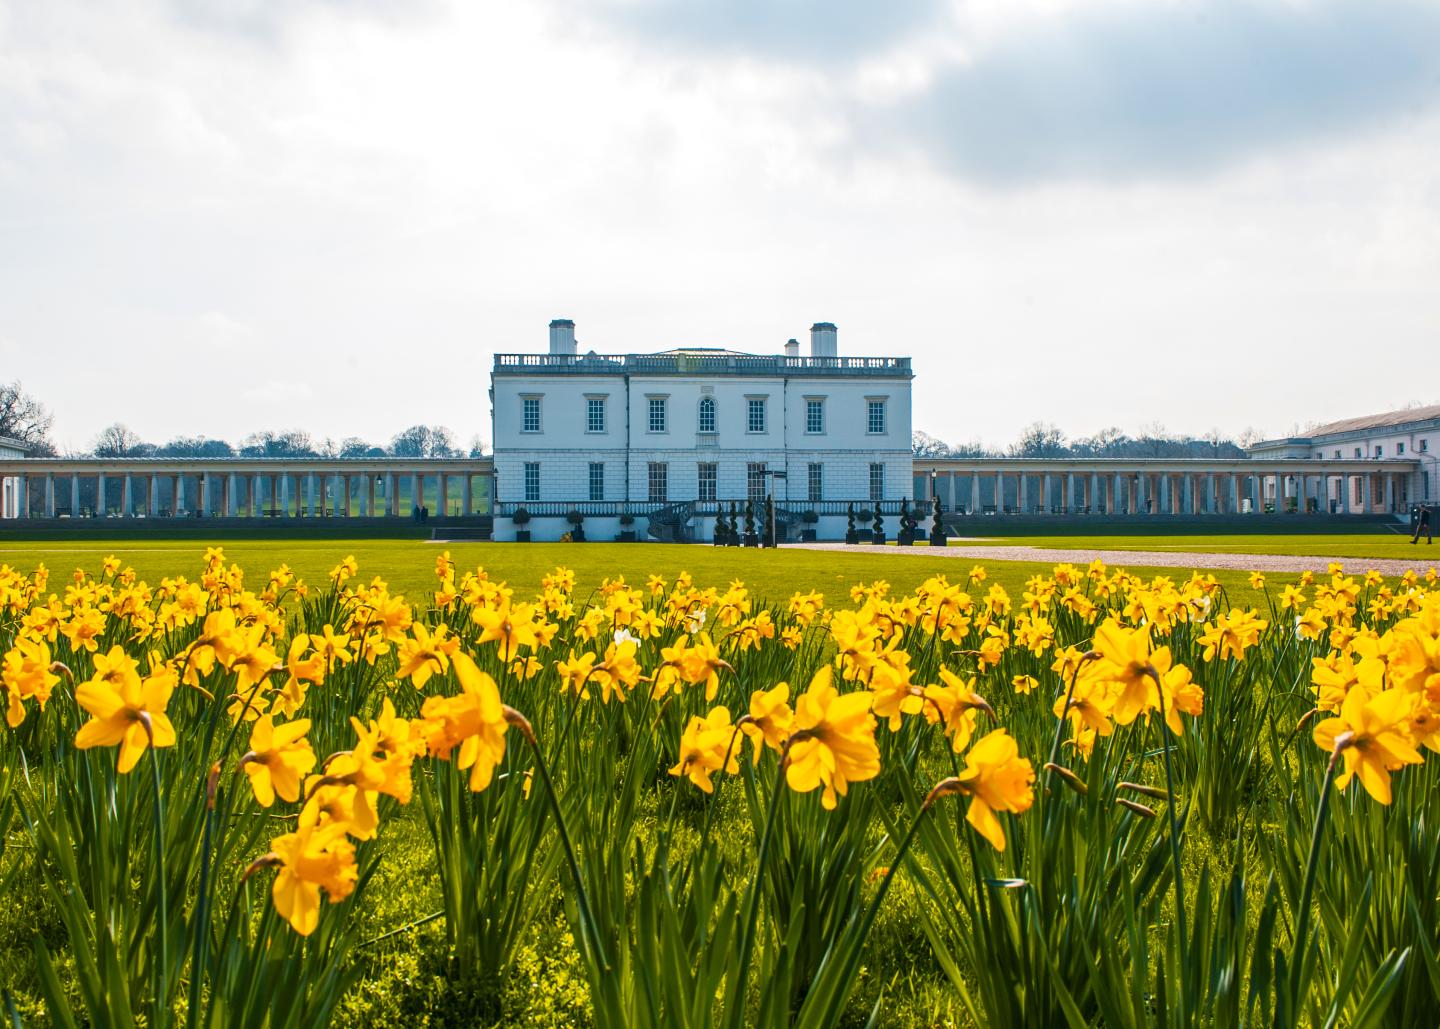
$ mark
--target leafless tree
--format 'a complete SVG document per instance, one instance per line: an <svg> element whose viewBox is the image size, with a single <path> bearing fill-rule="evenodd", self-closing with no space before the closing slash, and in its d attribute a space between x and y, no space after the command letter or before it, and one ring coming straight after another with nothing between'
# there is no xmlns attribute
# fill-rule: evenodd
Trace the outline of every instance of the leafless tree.
<svg viewBox="0 0 1440 1029"><path fill-rule="evenodd" d="M54 417L41 403L24 391L22 384L17 381L9 384L0 384L0 435L28 444L31 448L32 456L52 456L56 453L49 436Z"/></svg>

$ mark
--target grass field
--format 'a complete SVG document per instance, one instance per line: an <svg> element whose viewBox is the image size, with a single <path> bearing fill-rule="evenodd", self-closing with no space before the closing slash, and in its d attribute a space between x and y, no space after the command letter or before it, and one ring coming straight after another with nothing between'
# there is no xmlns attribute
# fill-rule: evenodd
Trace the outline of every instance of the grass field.
<svg viewBox="0 0 1440 1029"><path fill-rule="evenodd" d="M1033 563L986 561L987 583L967 586L967 555L614 544L432 544L413 538L203 539L0 542L0 565L52 571L45 590L0 569L9 598L0 620L12 729L0 742L0 881L19 885L0 902L0 977L14 1025L474 1026L721 1027L1235 1024L1342 1024L1429 1025L1440 995L1435 823L1422 817L1440 775L1437 761L1362 788L1330 785L1343 746L1321 743L1340 715L1316 726L1312 667L1371 669L1351 630L1386 632L1385 705L1436 652L1435 617L1407 617L1424 598L1328 577L1305 589L1336 632L1303 635L1293 615L1256 591L1244 571L1217 571L1223 595L1176 569L1129 569L1169 586ZM236 588L231 562L257 592L282 563L314 587L308 597L260 597ZM112 554L150 584L180 574L197 584L144 601L101 563ZM534 610L466 578L478 566L528 600L556 565L572 569L576 586L550 584ZM449 551L458 579L437 603L436 558ZM687 571L715 593L645 586ZM883 578L890 596L853 601L851 587ZM332 583L330 569L351 556L359 577ZM55 609L64 614L46 652L34 655ZM1123 675L1158 687L1135 704ZM205 566L206 542L224 545L225 561ZM535 661L514 663L505 632ZM441 625L457 649L440 661ZM633 590L596 590L622 574Z"/></svg>
<svg viewBox="0 0 1440 1029"><path fill-rule="evenodd" d="M951 539L951 546L1012 545L1059 549L1088 549L1193 553L1216 553L1327 556L1366 559L1416 560L1428 557L1425 541L1413 546L1408 536L1370 533L1365 534L1300 535L1116 536L1036 536Z"/></svg>
<svg viewBox="0 0 1440 1029"><path fill-rule="evenodd" d="M414 539L307 539L218 539L228 558L256 577L284 563L308 583L320 584L340 559L353 554L365 579L379 575L395 591L418 601L434 588L434 559L446 550L462 568L482 567L523 594L539 590L541 577L559 564L575 570L581 593L621 574L632 584L643 584L648 575L660 575L668 581L686 570L699 581L721 583L740 578L756 596L778 602L798 591L816 590L844 596L856 582L883 579L903 593L937 573L962 582L972 565L949 557L930 558L877 553L866 547L853 552L765 551L662 544L546 544L476 543L436 544ZM42 562L57 576L80 567L93 574L104 557L113 554L152 584L164 576L194 575L206 546L205 540L54 540L0 543L0 562L27 571ZM989 578L1017 596L1030 576L1051 573L1052 563L984 561ZM1260 601L1243 572L1216 571L1233 603L1249 606ZM1126 566L1138 574L1183 577L1177 570Z"/></svg>

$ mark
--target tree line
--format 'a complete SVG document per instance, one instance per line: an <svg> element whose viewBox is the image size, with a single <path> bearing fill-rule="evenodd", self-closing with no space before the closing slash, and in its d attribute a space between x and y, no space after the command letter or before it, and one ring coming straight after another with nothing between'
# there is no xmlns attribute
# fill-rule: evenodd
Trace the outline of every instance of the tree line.
<svg viewBox="0 0 1440 1029"><path fill-rule="evenodd" d="M1107 428L1091 436L1071 439L1055 425L1036 421L1026 428L1019 439L1007 448L990 447L977 440L966 444L951 445L923 431L912 433L912 453L920 458L971 458L1000 457L1036 458L1244 458L1246 447L1259 437L1252 428L1232 439L1215 430L1200 437L1168 433L1161 424L1148 425L1132 436L1117 428Z"/></svg>
<svg viewBox="0 0 1440 1029"><path fill-rule="evenodd" d="M356 436L339 439L317 438L302 430L254 432L234 444L225 440L183 435L161 443L148 441L119 421L103 429L86 449L67 455L118 458L332 457L339 458L385 457L425 458L482 456L487 449L478 435L466 447L459 444L447 426L414 425L393 436L387 443L377 444ZM32 457L60 456L51 436L54 416L18 382L0 385L0 436L26 444Z"/></svg>

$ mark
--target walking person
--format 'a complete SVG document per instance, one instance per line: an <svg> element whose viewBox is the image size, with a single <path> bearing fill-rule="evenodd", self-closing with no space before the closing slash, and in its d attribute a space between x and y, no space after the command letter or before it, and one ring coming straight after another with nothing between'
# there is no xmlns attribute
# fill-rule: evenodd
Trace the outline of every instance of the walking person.
<svg viewBox="0 0 1440 1029"><path fill-rule="evenodd" d="M1426 535L1427 546L1432 543L1431 517L1431 507L1427 504L1420 506L1417 520L1411 542L1414 546L1422 532Z"/></svg>

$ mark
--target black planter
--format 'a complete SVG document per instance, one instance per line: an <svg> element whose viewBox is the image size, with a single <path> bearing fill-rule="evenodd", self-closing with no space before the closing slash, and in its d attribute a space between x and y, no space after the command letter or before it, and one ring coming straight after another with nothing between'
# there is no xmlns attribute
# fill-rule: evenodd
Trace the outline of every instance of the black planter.
<svg viewBox="0 0 1440 1029"><path fill-rule="evenodd" d="M942 547L948 545L947 537L943 529L936 528L932 528L929 534L929 542L931 547Z"/></svg>
<svg viewBox="0 0 1440 1029"><path fill-rule="evenodd" d="M744 534L744 541L743 545L746 547L757 548L760 546L760 540L758 534L753 532L748 532Z"/></svg>
<svg viewBox="0 0 1440 1029"><path fill-rule="evenodd" d="M527 543L531 541L531 534L529 530L523 529L516 529L516 542L523 543Z"/></svg>
<svg viewBox="0 0 1440 1029"><path fill-rule="evenodd" d="M817 531L814 529L802 529L800 533L800 538L802 542L815 542L817 538Z"/></svg>
<svg viewBox="0 0 1440 1029"><path fill-rule="evenodd" d="M897 545L908 547L913 546L913 538L909 532L903 532L897 539Z"/></svg>
<svg viewBox="0 0 1440 1029"><path fill-rule="evenodd" d="M585 542L586 538L583 527L579 525L575 525L571 531L571 538L573 542Z"/></svg>
<svg viewBox="0 0 1440 1029"><path fill-rule="evenodd" d="M859 542L859 532L856 530L850 530L846 532L845 539L845 543L848 545L857 545Z"/></svg>
<svg viewBox="0 0 1440 1029"><path fill-rule="evenodd" d="M621 531L618 542L636 543L637 537L636 532L632 530L625 531Z"/></svg>
<svg viewBox="0 0 1440 1029"><path fill-rule="evenodd" d="M871 541L872 545L881 546L886 545L887 537L885 532L882 530L880 531L872 531L871 536Z"/></svg>

